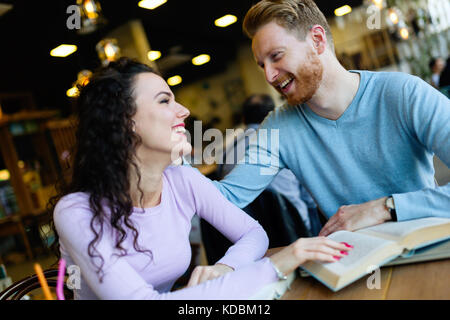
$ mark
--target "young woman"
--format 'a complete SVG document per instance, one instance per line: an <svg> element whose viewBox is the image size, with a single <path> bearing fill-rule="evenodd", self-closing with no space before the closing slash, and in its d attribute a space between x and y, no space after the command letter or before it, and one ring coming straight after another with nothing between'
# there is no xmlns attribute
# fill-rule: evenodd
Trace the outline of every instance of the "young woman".
<svg viewBox="0 0 450 320"><path fill-rule="evenodd" d="M345 245L323 238L300 239L269 258L262 258L268 247L267 235L257 222L226 200L207 178L191 167L172 165L175 161L192 150L184 133L184 122L190 111L176 102L173 94L163 78L146 65L124 58L98 71L88 85L82 89L79 99L79 119L76 151L70 185L61 194L53 212L54 225L59 238L60 252L69 265L78 265L81 271L81 288L75 291L75 299L247 299L263 286L277 280L280 273L287 274L307 260L335 261L349 250ZM196 267L186 288L171 292L172 285L188 268L191 258L189 239L190 221L195 213L214 226L234 243L225 256L212 266Z"/></svg>

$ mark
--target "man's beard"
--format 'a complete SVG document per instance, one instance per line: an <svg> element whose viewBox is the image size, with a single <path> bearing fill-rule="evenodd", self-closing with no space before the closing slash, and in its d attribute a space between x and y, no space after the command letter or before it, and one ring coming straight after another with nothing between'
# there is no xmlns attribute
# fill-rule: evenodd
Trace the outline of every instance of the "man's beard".
<svg viewBox="0 0 450 320"><path fill-rule="evenodd" d="M307 61L300 66L297 71L295 75L295 91L286 95L287 100L289 105L297 105L302 104L308 101L313 97L317 90L320 86L322 80L323 72L323 66L320 60L317 55L312 50L307 53Z"/></svg>

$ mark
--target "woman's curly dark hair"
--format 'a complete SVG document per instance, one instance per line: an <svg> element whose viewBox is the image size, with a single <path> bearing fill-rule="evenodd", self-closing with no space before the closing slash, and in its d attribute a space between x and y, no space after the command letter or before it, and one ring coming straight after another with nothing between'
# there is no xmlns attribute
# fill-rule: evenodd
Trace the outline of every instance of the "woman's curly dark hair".
<svg viewBox="0 0 450 320"><path fill-rule="evenodd" d="M99 258L101 262L97 269L97 273L102 281L104 260L96 246L103 234L104 224L107 220L116 232L116 241L115 248L119 249L120 256L124 256L127 252L122 245L127 236L126 226L134 236L134 249L139 252L147 252L151 255L151 251L140 249L137 243L138 232L130 219L133 209L133 203L129 192L130 188L130 169L134 168L138 178L138 188L142 203L143 193L139 186L141 177L139 169L135 161L135 149L141 142L140 137L134 133L134 123L132 119L136 112L135 98L133 94L134 84L137 75L141 73L158 73L148 66L127 58L121 58L116 62L112 62L106 67L99 69L93 76L89 83L82 89L77 102L78 108L78 126L76 136L75 155L71 170L71 178L68 183L64 183L62 178L57 188L59 194L51 199L49 205L53 230L55 234L54 249L58 257L60 256L59 247L59 239L53 221L53 211L58 201L67 194L77 192L84 192L89 194L89 203L93 214L90 224L91 229L95 236L88 246L88 254L92 259ZM105 214L105 204L110 215Z"/></svg>

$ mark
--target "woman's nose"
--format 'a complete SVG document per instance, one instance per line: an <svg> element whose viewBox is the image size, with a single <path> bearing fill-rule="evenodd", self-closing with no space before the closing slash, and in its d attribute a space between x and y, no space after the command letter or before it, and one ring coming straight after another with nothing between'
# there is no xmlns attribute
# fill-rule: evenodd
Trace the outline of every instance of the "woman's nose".
<svg viewBox="0 0 450 320"><path fill-rule="evenodd" d="M182 105L178 103L177 102L178 109L179 109L177 113L177 116L183 119L187 118L190 114L189 110L185 107Z"/></svg>

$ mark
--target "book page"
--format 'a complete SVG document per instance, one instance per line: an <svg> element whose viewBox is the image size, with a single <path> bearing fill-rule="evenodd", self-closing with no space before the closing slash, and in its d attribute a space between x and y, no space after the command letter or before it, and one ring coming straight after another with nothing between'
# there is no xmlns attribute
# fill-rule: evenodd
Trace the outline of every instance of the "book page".
<svg viewBox="0 0 450 320"><path fill-rule="evenodd" d="M371 256L376 252L385 247L395 244L395 242L381 238L373 237L368 235L345 231L338 231L328 236L329 239L339 242L346 242L354 247L351 251L350 249L348 256L343 257L339 261L330 263L323 263L323 267L331 271L336 274L341 275L362 262L362 261Z"/></svg>
<svg viewBox="0 0 450 320"><path fill-rule="evenodd" d="M432 217L428 218L424 218L399 222L389 222L374 226L358 230L357 233L364 233L364 234L377 236L392 240L397 241L412 232L429 227L446 223L450 223L450 219L444 218L439 218Z"/></svg>
<svg viewBox="0 0 450 320"><path fill-rule="evenodd" d="M419 262L428 261L438 260L443 259L450 258L450 240L445 240L429 246L413 251L413 255L406 257L401 256L386 264L386 266L396 265L403 264Z"/></svg>

